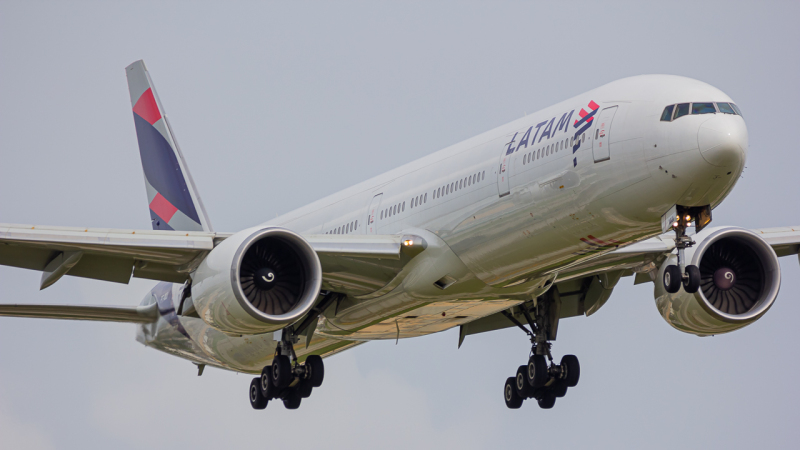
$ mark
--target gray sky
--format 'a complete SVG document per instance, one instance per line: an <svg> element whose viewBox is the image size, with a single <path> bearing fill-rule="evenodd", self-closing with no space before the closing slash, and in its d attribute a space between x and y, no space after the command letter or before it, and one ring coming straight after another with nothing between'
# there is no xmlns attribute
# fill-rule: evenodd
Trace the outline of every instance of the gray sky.
<svg viewBox="0 0 800 450"><path fill-rule="evenodd" d="M708 82L731 95L743 111L751 137L747 170L729 198L714 213L714 223L756 227L799 225L794 113L800 103L800 2L519 3L515 2L227 4L138 2L56 3L0 2L0 222L123 228L149 228L149 218L124 69L132 60L145 59L216 230L236 231L551 104L622 77L650 73L679 74ZM529 344L518 329L468 337L459 351L456 330L411 340L370 343L326 361L326 382L295 412L277 403L258 413L245 400L250 377L209 368L199 379L192 364L140 346L131 325L2 318L0 322L0 448L144 448L270 446L299 442L335 448L483 447L498 446L697 448L797 447L800 443L798 363L800 270L796 257L782 258L783 286L775 306L757 323L728 335L700 338L674 331L657 315L651 284L632 286L632 278L623 279L608 304L592 317L564 320L554 348L556 354L574 353L581 359L582 382L548 412L529 402L516 412L505 409L500 386L526 360ZM154 282L135 280L128 286L66 278L44 292L37 291L39 273L0 267L0 302L137 305Z"/></svg>

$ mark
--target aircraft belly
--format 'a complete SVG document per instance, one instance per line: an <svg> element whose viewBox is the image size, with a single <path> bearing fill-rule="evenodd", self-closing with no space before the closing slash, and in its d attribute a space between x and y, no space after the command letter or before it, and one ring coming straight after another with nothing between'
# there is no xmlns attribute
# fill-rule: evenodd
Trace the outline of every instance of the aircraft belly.
<svg viewBox="0 0 800 450"><path fill-rule="evenodd" d="M177 327L162 318L154 324L140 326L139 334L136 338L145 345L198 364L204 364L238 372L259 374L266 365L271 365L277 344L274 333L255 335L231 336L210 327L201 319L193 317L180 317L180 323L186 334L179 331ZM301 336L299 342L295 347L298 358L302 361L309 354L319 354L326 357L360 344L349 340L331 339L315 334L306 349L305 336Z"/></svg>

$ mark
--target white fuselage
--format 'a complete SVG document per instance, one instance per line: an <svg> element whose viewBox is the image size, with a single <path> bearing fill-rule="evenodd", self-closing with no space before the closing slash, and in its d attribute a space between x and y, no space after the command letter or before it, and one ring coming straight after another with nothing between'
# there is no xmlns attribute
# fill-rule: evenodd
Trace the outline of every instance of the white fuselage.
<svg viewBox="0 0 800 450"><path fill-rule="evenodd" d="M666 105L684 102L731 102L728 96L708 84L678 76L648 75L618 80L439 151L267 222L307 235L333 233L416 234L426 239L431 258L415 258L394 283L370 294L349 296L332 317L324 317L316 329L321 337L362 340L417 336L447 329L506 308L542 292L551 282L581 275L570 268L614 249L661 233L661 216L674 205L716 207L730 191L743 169L747 146L747 131L741 115L717 114L688 115L667 123L659 119ZM214 357L215 364L242 371L259 370L270 353L266 340L253 351L268 351L260 358ZM189 335L215 333L198 319L180 318ZM219 332L215 339L228 339L227 347L239 345L234 341L245 339L252 348L255 337L226 337ZM433 283L443 278L451 282L445 290ZM184 357L196 351L183 347L179 353ZM448 319L443 311L461 311ZM168 344L153 345L170 352ZM216 351L206 347L205 356Z"/></svg>

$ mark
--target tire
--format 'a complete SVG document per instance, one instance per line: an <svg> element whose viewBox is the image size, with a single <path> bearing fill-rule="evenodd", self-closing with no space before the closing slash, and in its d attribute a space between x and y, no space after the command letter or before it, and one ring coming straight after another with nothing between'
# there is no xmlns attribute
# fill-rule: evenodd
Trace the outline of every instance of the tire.
<svg viewBox="0 0 800 450"><path fill-rule="evenodd" d="M268 400L263 394L260 386L261 382L260 377L255 377L251 382L249 391L249 395L250 403L253 409L260 410L265 409L268 403Z"/></svg>
<svg viewBox="0 0 800 450"><path fill-rule="evenodd" d="M311 386L315 388L320 387L324 379L324 364L322 358L318 355L311 355L306 358L305 365L306 369L308 372L308 378L311 382Z"/></svg>
<svg viewBox="0 0 800 450"><path fill-rule="evenodd" d="M265 366L263 370L260 378L262 394L269 400L271 400L279 397L279 390L274 384L272 380L272 365L268 366Z"/></svg>
<svg viewBox="0 0 800 450"><path fill-rule="evenodd" d="M308 379L305 379L300 381L296 388L301 398L306 398L310 397L311 393L312 393L313 387Z"/></svg>
<svg viewBox="0 0 800 450"><path fill-rule="evenodd" d="M540 408L545 409L550 409L554 406L556 399L556 397L551 393L546 393L542 398L538 400L538 404Z"/></svg>
<svg viewBox="0 0 800 450"><path fill-rule="evenodd" d="M682 275L679 267L675 265L668 265L665 269L663 275L663 283L665 290L669 293L674 293L678 292L682 283Z"/></svg>
<svg viewBox="0 0 800 450"><path fill-rule="evenodd" d="M515 384L516 384L514 377L509 377L506 381L504 387L504 398L506 405L509 409L516 409L520 408L523 402L523 398L518 395Z"/></svg>
<svg viewBox="0 0 800 450"><path fill-rule="evenodd" d="M517 393L522 399L526 399L532 397L533 388L530 385L526 377L527 367L526 365L523 365L518 368L515 378L515 386Z"/></svg>
<svg viewBox="0 0 800 450"><path fill-rule="evenodd" d="M272 366L272 380L275 387L282 389L287 387L292 381L292 372L291 363L288 356L284 355L279 355L274 358Z"/></svg>
<svg viewBox="0 0 800 450"><path fill-rule="evenodd" d="M535 388L543 386L548 381L549 377L547 363L543 355L533 355L529 360L526 372L526 376L530 385Z"/></svg>
<svg viewBox="0 0 800 450"><path fill-rule="evenodd" d="M297 390L293 389L288 393L283 400L283 403L286 409L294 410L299 408L302 399Z"/></svg>
<svg viewBox="0 0 800 450"><path fill-rule="evenodd" d="M565 375L563 380L567 387L576 387L580 378L580 365L577 357L573 355L566 355L562 357L560 365Z"/></svg>
<svg viewBox="0 0 800 450"><path fill-rule="evenodd" d="M567 392L568 387L564 380L557 380L551 387L551 391L553 395L557 398L561 398L565 396Z"/></svg>
<svg viewBox="0 0 800 450"><path fill-rule="evenodd" d="M686 272L689 278L683 283L684 289L687 293L695 293L699 289L701 281L701 275L700 271L698 267L694 265L687 265L686 268Z"/></svg>

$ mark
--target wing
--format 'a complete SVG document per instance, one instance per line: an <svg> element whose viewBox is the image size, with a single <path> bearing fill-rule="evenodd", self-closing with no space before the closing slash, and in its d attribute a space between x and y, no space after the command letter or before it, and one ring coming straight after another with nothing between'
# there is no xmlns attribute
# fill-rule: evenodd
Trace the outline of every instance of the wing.
<svg viewBox="0 0 800 450"><path fill-rule="evenodd" d="M16 304L1 304L0 309L0 316L15 317L62 319L138 323L152 323L158 319L158 308L157 303L145 306L129 307L85 306L63 305L38 305Z"/></svg>
<svg viewBox="0 0 800 450"><path fill-rule="evenodd" d="M133 277L180 283L187 281L189 274L215 246L232 234L222 233L160 230L131 230L58 227L0 224L0 264L10 266L43 271L40 288L48 287L65 275L126 283ZM351 294L363 294L373 292L391 283L410 260L423 249L418 238L416 245L402 245L409 238L398 235L309 235L305 237L318 254L323 268L323 288Z"/></svg>
<svg viewBox="0 0 800 450"><path fill-rule="evenodd" d="M675 245L671 234L665 234L620 248L592 259L564 267L560 270L554 288L548 291L548 295L557 296L558 317L563 318L594 314L609 299L615 286L622 277L634 276L634 285L653 281L660 262L664 256L673 252ZM516 305L505 310L462 325L460 331L459 346L467 335L476 334L526 324L524 311L525 305ZM799 254L800 246L800 227L750 229L770 245L779 257Z"/></svg>

